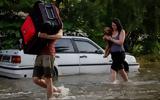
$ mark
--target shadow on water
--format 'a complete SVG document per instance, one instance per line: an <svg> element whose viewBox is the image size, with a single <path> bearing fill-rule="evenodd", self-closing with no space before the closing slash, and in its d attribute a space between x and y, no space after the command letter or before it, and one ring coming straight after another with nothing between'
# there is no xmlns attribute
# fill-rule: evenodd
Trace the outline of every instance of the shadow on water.
<svg viewBox="0 0 160 100"><path fill-rule="evenodd" d="M119 76L117 84L112 84L110 81L110 75L108 74L99 74L83 75L79 75L69 76L59 77L59 80L55 82L56 87L57 86L63 86L68 87L70 91L69 95L63 98L59 98L58 100L64 99L67 100L147 100L158 100L160 99L159 94L160 96L160 73L159 66L160 64L150 64L146 65L142 65L138 73L129 73L129 82L123 82L121 78ZM0 100L46 100L46 97L45 90L40 88L37 86L33 84L31 79L14 79L0 78L1 81L0 86Z"/></svg>

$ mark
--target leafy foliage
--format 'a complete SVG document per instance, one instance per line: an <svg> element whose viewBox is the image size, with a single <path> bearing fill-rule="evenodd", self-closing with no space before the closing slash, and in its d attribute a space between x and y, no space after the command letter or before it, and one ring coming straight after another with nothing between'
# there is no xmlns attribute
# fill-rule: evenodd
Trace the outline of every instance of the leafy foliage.
<svg viewBox="0 0 160 100"><path fill-rule="evenodd" d="M105 43L102 39L102 31L104 26L110 26L111 24L111 20L116 17L120 19L125 30L129 33L127 37L126 42L129 48L129 52L131 52L138 55L143 54L143 55L147 53L154 54L159 54L160 48L160 0L56 0L57 4L60 9L62 18L64 23L64 29L67 31L72 31L72 32L79 29L88 34L89 38L93 39L96 42L103 47L105 47ZM33 5L36 0L1 0L0 3L0 11L4 14L0 14L0 31L2 31L8 33L8 30L15 31L12 33L16 34L19 34L19 28L22 23L24 19L23 19L16 15L19 11L28 12L30 11ZM15 35L17 39L21 37L19 35ZM12 48L12 43L8 42L7 43L11 46ZM49 2L52 0L45 0L43 1ZM14 38L10 40L14 41ZM9 36L11 35L6 35Z"/></svg>

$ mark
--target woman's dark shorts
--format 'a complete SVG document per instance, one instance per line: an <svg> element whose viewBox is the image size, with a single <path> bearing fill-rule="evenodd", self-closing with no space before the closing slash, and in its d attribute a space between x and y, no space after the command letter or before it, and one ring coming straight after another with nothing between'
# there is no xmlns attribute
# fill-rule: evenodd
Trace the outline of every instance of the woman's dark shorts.
<svg viewBox="0 0 160 100"><path fill-rule="evenodd" d="M124 64L125 58L125 52L112 52L111 55L113 62L111 66L111 69L115 70L117 72L122 69L124 69L123 62Z"/></svg>

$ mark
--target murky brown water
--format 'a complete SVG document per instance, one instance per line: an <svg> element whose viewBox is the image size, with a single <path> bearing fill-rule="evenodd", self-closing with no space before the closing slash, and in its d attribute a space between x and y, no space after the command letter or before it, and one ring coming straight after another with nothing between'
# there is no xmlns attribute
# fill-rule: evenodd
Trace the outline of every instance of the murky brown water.
<svg viewBox="0 0 160 100"><path fill-rule="evenodd" d="M69 76L59 77L59 80L55 82L56 86L62 86L62 85L70 90L69 95L65 97L64 96L65 100L147 100L160 100L160 64L150 64L146 65L142 65L140 70L139 73L129 73L129 76L130 82L126 83L120 81L122 80L119 77L119 83L113 85L110 81L110 75L108 74L80 75ZM14 79L0 78L0 100L46 100L46 95L45 90L40 88L37 86L33 84L31 79L18 79L20 80ZM57 100L64 100L61 98Z"/></svg>

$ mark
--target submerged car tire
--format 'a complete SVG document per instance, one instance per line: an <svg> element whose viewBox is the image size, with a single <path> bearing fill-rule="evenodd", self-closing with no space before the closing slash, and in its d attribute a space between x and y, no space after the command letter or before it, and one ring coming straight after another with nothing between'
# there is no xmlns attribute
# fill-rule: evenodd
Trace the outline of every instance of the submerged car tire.
<svg viewBox="0 0 160 100"><path fill-rule="evenodd" d="M58 80L58 71L56 67L54 66L52 71L53 77L54 80Z"/></svg>

